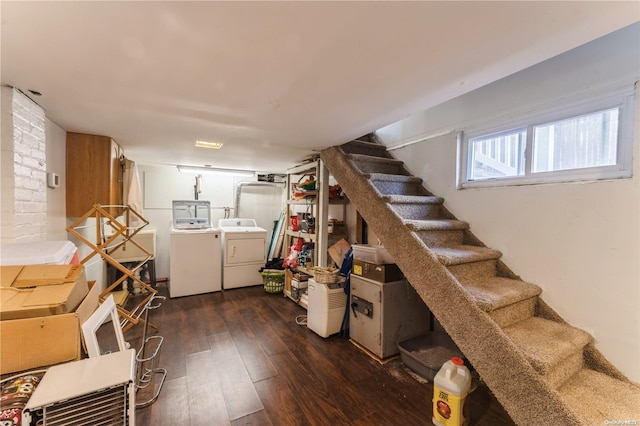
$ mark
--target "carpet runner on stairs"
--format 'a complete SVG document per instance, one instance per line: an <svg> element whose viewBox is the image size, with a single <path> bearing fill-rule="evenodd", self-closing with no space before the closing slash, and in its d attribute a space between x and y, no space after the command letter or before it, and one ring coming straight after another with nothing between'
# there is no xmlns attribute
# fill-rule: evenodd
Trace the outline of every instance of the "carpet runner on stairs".
<svg viewBox="0 0 640 426"><path fill-rule="evenodd" d="M537 286L523 281L501 262L501 252L488 248L471 233L468 223L456 219L446 208L443 199L429 192L423 185L422 179L411 175L402 162L392 157L383 145L376 143L374 134L321 152L321 158L350 200L387 249L410 282L516 423L522 425L603 425L606 421L627 420L640 422L640 387L630 382L595 349L590 335L567 324L540 299L541 289Z"/></svg>

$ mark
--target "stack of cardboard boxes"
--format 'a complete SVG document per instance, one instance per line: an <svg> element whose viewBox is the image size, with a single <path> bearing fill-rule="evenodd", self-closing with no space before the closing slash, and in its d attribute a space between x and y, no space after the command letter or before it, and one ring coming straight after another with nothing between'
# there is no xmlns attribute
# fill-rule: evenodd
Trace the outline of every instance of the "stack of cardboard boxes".
<svg viewBox="0 0 640 426"><path fill-rule="evenodd" d="M10 265L0 266L0 374L4 374L22 371L80 359L83 353L82 344L81 324L94 312L98 305L99 289L95 282L87 282L84 266L75 264L58 265L46 264L37 265Z"/></svg>

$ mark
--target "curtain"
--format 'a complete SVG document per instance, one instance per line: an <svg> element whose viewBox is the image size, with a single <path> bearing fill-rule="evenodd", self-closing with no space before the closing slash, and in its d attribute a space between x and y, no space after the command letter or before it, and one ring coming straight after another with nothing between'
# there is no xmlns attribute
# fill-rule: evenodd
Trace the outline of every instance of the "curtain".
<svg viewBox="0 0 640 426"><path fill-rule="evenodd" d="M134 161L125 158L125 168L123 178L123 194L124 204L129 206L143 217L143 203L142 192L137 167ZM132 214L130 226L135 227L141 225L140 221Z"/></svg>

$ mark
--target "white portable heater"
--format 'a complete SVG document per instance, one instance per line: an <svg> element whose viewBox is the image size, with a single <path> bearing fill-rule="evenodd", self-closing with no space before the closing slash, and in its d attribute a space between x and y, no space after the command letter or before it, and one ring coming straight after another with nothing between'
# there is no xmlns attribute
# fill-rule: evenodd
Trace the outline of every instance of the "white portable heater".
<svg viewBox="0 0 640 426"><path fill-rule="evenodd" d="M83 426L103 425L114 426L135 426L135 350L130 349L50 367L23 410L22 421L24 425L35 425L60 426L64 425Z"/></svg>
<svg viewBox="0 0 640 426"><path fill-rule="evenodd" d="M320 336L325 338L340 331L340 329L346 307L347 297L343 287L344 283L326 284L321 284L312 279L308 279L308 286L307 327Z"/></svg>

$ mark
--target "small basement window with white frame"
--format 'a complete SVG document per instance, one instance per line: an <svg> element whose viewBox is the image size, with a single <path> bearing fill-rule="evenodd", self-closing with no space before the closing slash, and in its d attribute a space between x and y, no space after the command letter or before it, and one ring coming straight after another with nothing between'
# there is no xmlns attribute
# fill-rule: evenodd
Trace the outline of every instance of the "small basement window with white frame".
<svg viewBox="0 0 640 426"><path fill-rule="evenodd" d="M459 188L533 184L623 178L632 176L633 117L633 91L628 91L548 110L535 115L521 116L506 123L494 124L482 129L466 131L460 140L460 167Z"/></svg>

